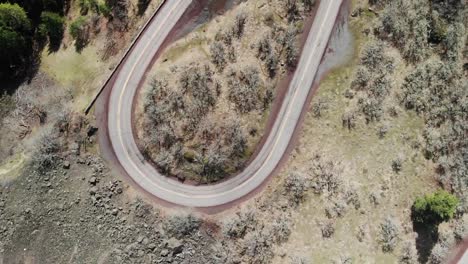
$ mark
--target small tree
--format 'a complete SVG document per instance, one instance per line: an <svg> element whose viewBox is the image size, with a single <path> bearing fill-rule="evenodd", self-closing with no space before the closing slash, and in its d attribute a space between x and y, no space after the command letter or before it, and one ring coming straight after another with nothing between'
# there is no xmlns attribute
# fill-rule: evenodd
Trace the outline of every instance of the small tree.
<svg viewBox="0 0 468 264"><path fill-rule="evenodd" d="M432 194L428 194L423 197L418 197L415 201L412 208L413 212L413 216L414 220L420 223L436 223L448 220L454 216L459 200L453 195L444 190L439 190Z"/></svg>

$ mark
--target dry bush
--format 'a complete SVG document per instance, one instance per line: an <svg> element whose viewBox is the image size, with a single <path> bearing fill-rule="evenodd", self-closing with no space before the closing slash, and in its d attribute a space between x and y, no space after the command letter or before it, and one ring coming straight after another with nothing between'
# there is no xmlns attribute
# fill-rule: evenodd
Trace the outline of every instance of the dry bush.
<svg viewBox="0 0 468 264"><path fill-rule="evenodd" d="M60 143L58 135L53 129L46 129L38 138L34 145L34 151L31 162L34 169L41 174L43 174L49 171L55 167L59 161L60 157L59 155L60 147Z"/></svg>
<svg viewBox="0 0 468 264"><path fill-rule="evenodd" d="M304 199L306 196L307 192L309 188L309 184L308 180L304 175L296 173L292 173L286 178L285 185L285 196L290 197L288 200L293 203L292 204L296 206L300 204Z"/></svg>
<svg viewBox="0 0 468 264"><path fill-rule="evenodd" d="M250 112L257 109L261 106L262 96L261 91L264 85L263 81L260 76L260 73L256 67L252 66L248 66L238 71L234 70L233 68L229 69L227 74L229 94L228 99L236 105L237 109L240 113L245 113Z"/></svg>
<svg viewBox="0 0 468 264"><path fill-rule="evenodd" d="M228 219L224 224L222 229L222 233L227 237L232 238L243 238L247 232L251 231L255 226L257 224L257 220L255 216L254 211L249 210L245 211L238 212L234 217Z"/></svg>
<svg viewBox="0 0 468 264"><path fill-rule="evenodd" d="M164 230L169 233L175 235L176 238L180 239L189 236L194 233L199 229L202 221L191 214L187 215L176 215L169 218L165 221L164 226Z"/></svg>
<svg viewBox="0 0 468 264"><path fill-rule="evenodd" d="M413 241L407 241L402 248L402 250L401 254L399 258L399 262L397 263L404 264L415 264L419 263L418 260L418 256L417 252L416 247Z"/></svg>
<svg viewBox="0 0 468 264"><path fill-rule="evenodd" d="M285 34L283 43L285 52L286 59L286 64L289 68L293 68L296 66L299 56L299 51L296 38L297 32L296 28L293 26L289 26Z"/></svg>
<svg viewBox="0 0 468 264"><path fill-rule="evenodd" d="M311 170L312 178L311 186L316 194L324 194L328 196L336 196L343 185L343 182L341 176L341 168L331 161L323 161L320 156L316 156L312 162Z"/></svg>
<svg viewBox="0 0 468 264"><path fill-rule="evenodd" d="M211 62L212 60L213 64L215 64L219 71L222 71L224 68L226 64L226 58L225 60L226 54L223 44L219 42L215 42L210 45Z"/></svg>
<svg viewBox="0 0 468 264"><path fill-rule="evenodd" d="M322 237L324 238L328 238L332 237L335 232L334 223L330 221L328 221L326 222L321 224L321 229Z"/></svg>

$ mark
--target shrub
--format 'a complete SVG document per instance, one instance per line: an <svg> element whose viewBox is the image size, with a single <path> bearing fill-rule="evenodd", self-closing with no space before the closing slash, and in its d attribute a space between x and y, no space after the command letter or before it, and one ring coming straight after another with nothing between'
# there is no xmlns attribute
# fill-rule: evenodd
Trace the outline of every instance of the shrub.
<svg viewBox="0 0 468 264"><path fill-rule="evenodd" d="M290 264L307 264L311 263L309 259L303 256L295 256L291 257L291 259Z"/></svg>
<svg viewBox="0 0 468 264"><path fill-rule="evenodd" d="M297 19L299 15L299 10L297 2L299 2L296 0L286 0L285 2L284 0L286 12L289 21L293 21Z"/></svg>
<svg viewBox="0 0 468 264"><path fill-rule="evenodd" d="M352 82L351 87L355 89L356 90L360 90L366 87L369 82L371 79L371 75L366 67L361 66L357 69L354 80Z"/></svg>
<svg viewBox="0 0 468 264"><path fill-rule="evenodd" d="M201 165L199 173L205 178L206 182L214 182L224 177L226 172L225 171L225 166L227 159L221 152L219 147L215 146L211 146L203 155L199 155L196 158L197 162Z"/></svg>
<svg viewBox="0 0 468 264"><path fill-rule="evenodd" d="M380 120L383 114L382 103L377 99L372 97L370 98L360 98L358 101L359 106L361 111L364 115L367 123L378 121Z"/></svg>
<svg viewBox="0 0 468 264"><path fill-rule="evenodd" d="M59 158L58 151L59 153L60 147L59 142L57 136L51 131L45 131L39 138L36 144L34 154L32 157L32 162L33 166L38 172L42 174L48 171L56 165Z"/></svg>
<svg viewBox="0 0 468 264"><path fill-rule="evenodd" d="M310 11L315 4L316 0L302 0L304 7L304 8L306 11Z"/></svg>
<svg viewBox="0 0 468 264"><path fill-rule="evenodd" d="M321 229L322 237L325 238L330 238L335 232L335 230L333 222L329 221L327 222L322 224Z"/></svg>
<svg viewBox="0 0 468 264"><path fill-rule="evenodd" d="M323 161L318 157L313 160L312 169L312 173L313 177L311 186L316 194L326 194L329 196L336 196L339 190L342 185L341 173L341 169L339 168L331 161L327 162Z"/></svg>
<svg viewBox="0 0 468 264"><path fill-rule="evenodd" d="M245 255L251 258L250 261L252 263L270 263L274 255L272 249L271 233L266 232L265 227L261 230L257 230L253 232L247 233L243 242L244 255Z"/></svg>
<svg viewBox="0 0 468 264"><path fill-rule="evenodd" d="M364 48L361 53L360 58L362 64L367 67L367 69L373 72L378 69L381 68L387 59L384 53L384 45L381 41L376 43L371 43L364 47Z"/></svg>
<svg viewBox="0 0 468 264"><path fill-rule="evenodd" d="M201 224L201 220L197 218L190 214L188 215L179 215L170 217L165 223L165 229L169 234L173 234L176 238L180 239L188 236L192 234L199 229Z"/></svg>
<svg viewBox="0 0 468 264"><path fill-rule="evenodd" d="M356 124L356 120L355 113L352 111L346 111L342 116L342 124L344 128L348 128L348 130L355 128Z"/></svg>
<svg viewBox="0 0 468 264"><path fill-rule="evenodd" d="M275 53L271 53L266 59L265 65L268 72L270 78L271 78L275 77L276 74L279 61L279 60L276 54Z"/></svg>
<svg viewBox="0 0 468 264"><path fill-rule="evenodd" d="M428 194L422 197L418 197L415 201L412 208L413 214L413 218L416 222L423 223L437 223L451 219L454 215L458 204L459 204L459 200L453 195L444 190L439 190L432 194Z"/></svg>
<svg viewBox="0 0 468 264"><path fill-rule="evenodd" d="M380 18L380 25L378 29L381 38L390 40L398 47L406 59L411 62L418 62L428 56L429 45L428 41L429 37L429 22L426 17L429 17L429 6L426 1L416 0L409 1L405 0L390 1L392 2L384 9Z"/></svg>
<svg viewBox="0 0 468 264"><path fill-rule="evenodd" d="M414 243L409 241L410 242L406 242L402 248L402 252L399 258L399 263L402 264L415 264L419 263L418 261L418 257L416 248Z"/></svg>
<svg viewBox="0 0 468 264"><path fill-rule="evenodd" d="M98 13L100 13L104 15L105 17L109 17L111 12L111 10L107 4L105 3L101 3L99 4L98 5Z"/></svg>
<svg viewBox="0 0 468 264"><path fill-rule="evenodd" d="M308 189L308 183L306 178L302 175L296 173L292 173L286 178L285 185L285 191L287 196L291 197L291 201L292 201L294 205L298 205L301 201L302 202L306 195L306 193Z"/></svg>
<svg viewBox="0 0 468 264"><path fill-rule="evenodd" d="M260 77L258 69L252 66L247 66L246 68L238 72L237 73L234 69L230 69L227 74L228 78L228 86L229 92L228 96L229 100L235 104L239 112L243 113L247 113L259 108L260 106L261 98L260 91L264 84Z"/></svg>
<svg viewBox="0 0 468 264"><path fill-rule="evenodd" d="M125 26L128 18L128 10L127 12L129 2L124 0L106 0L106 5L109 6L110 10L112 10L112 14L113 18L119 20L118 25L116 26L120 27Z"/></svg>
<svg viewBox="0 0 468 264"><path fill-rule="evenodd" d="M210 45L210 48L211 60L216 66L219 70L220 71L222 71L224 68L226 64L226 58L225 60L226 53L223 44L217 41Z"/></svg>
<svg viewBox="0 0 468 264"><path fill-rule="evenodd" d="M321 99L320 98L317 102L312 105L312 113L313 117L318 118L322 117L322 116L324 113L328 108L328 103Z"/></svg>
<svg viewBox="0 0 468 264"><path fill-rule="evenodd" d="M397 158L393 160L391 165L392 169L395 173L399 173L402 169L402 160L399 158Z"/></svg>
<svg viewBox="0 0 468 264"><path fill-rule="evenodd" d="M380 226L380 241L382 249L385 252L391 252L395 249L398 239L398 228L397 224L395 220L391 218L386 218L382 224Z"/></svg>
<svg viewBox="0 0 468 264"><path fill-rule="evenodd" d="M271 226L271 230L273 234L271 236L274 242L278 244L283 243L287 241L291 233L291 223L290 219L284 216L282 217L276 217L272 225Z"/></svg>
<svg viewBox="0 0 468 264"><path fill-rule="evenodd" d="M256 220L255 215L253 211L249 211L245 212L239 213L237 215L232 218L229 219L223 226L222 231L225 236L231 238L243 238L249 229L250 229L257 223Z"/></svg>
<svg viewBox="0 0 468 264"><path fill-rule="evenodd" d="M238 38L240 38L243 34L245 29L245 25L247 20L247 15L245 12L241 12L236 15L233 28L232 31L234 35Z"/></svg>
<svg viewBox="0 0 468 264"><path fill-rule="evenodd" d="M440 244L442 243L437 243L432 249L429 257L427 263L430 264L440 264L447 263L445 262L450 252L450 248L447 247L447 246Z"/></svg>
<svg viewBox="0 0 468 264"><path fill-rule="evenodd" d="M294 26L290 26L286 32L284 40L284 45L286 56L286 65L290 68L294 68L296 65L299 55L299 50L296 42L296 38L297 32Z"/></svg>

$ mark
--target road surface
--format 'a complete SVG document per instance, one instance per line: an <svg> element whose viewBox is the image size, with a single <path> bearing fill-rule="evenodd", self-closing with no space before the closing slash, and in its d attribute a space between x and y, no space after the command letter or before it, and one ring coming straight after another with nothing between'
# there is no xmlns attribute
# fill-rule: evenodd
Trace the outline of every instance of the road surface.
<svg viewBox="0 0 468 264"><path fill-rule="evenodd" d="M247 195L261 185L273 172L286 152L300 118L302 112L307 109L307 98L332 31L341 5L343 0L321 1L315 20L306 42L298 65L277 117L265 142L255 159L238 175L218 184L202 186L190 186L160 174L150 163L146 162L135 141L132 129L132 106L139 84L150 65L153 58L176 23L193 0L171 0L164 5L137 42L118 74L112 88L109 100L108 117L108 135L118 161L130 177L145 190L155 196L171 203L189 207L215 207L235 201Z"/></svg>

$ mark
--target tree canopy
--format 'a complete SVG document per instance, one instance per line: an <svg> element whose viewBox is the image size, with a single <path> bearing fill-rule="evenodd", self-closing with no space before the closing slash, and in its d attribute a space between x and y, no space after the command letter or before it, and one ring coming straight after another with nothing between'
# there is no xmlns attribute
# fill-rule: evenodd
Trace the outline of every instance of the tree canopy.
<svg viewBox="0 0 468 264"><path fill-rule="evenodd" d="M418 197L415 201L413 205L413 210L416 222L427 223L435 223L440 222L451 219L454 216L459 200L453 195L444 190L439 190L432 194L428 194L422 197Z"/></svg>

